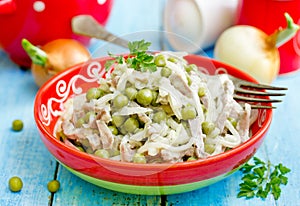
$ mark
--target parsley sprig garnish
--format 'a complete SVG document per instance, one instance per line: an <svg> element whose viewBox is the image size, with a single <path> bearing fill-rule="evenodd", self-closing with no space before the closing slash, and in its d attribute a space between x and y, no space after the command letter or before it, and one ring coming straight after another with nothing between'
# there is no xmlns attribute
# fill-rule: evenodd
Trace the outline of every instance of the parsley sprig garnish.
<svg viewBox="0 0 300 206"><path fill-rule="evenodd" d="M288 184L288 179L285 175L291 171L291 170L281 164L276 165L272 165L270 161L265 162L255 156L253 159L254 164L246 163L241 169L244 175L242 178L243 182L238 186L240 186L240 190L237 197L244 197L248 198L259 197L264 199L271 193L276 201L280 197L281 191L280 186Z"/></svg>
<svg viewBox="0 0 300 206"><path fill-rule="evenodd" d="M108 55L114 59L106 61L105 66L106 70L109 70L110 67L116 63L119 64L127 63L128 68L132 68L139 71L156 71L156 66L154 62L154 56L151 54L147 52L149 47L150 47L151 43L144 40L129 42L128 47L130 54L125 58L122 56L117 56L110 53Z"/></svg>

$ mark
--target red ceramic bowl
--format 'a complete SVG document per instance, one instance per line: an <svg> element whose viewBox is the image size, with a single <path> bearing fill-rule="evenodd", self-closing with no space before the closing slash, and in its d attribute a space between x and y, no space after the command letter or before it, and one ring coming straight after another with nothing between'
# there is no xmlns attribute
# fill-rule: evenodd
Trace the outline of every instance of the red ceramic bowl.
<svg viewBox="0 0 300 206"><path fill-rule="evenodd" d="M253 136L248 141L237 147L224 153L207 158L189 162L166 164L144 164L128 163L99 158L72 148L60 141L53 135L56 123L63 104L72 95L84 92L90 87L97 85L97 77L105 75L104 63L106 58L100 58L89 61L85 64L75 66L57 75L42 86L36 96L34 107L34 116L42 141L54 157L64 166L76 175L87 181L102 187L126 193L155 195L160 194L171 194L185 192L193 190L209 185L226 177L238 169L253 156L261 144L269 128L272 117L272 110L261 109L259 112L259 117L251 128ZM228 72L231 75L251 81L255 81L254 79L237 69L214 60L204 57L194 55L190 55L185 58L190 62L205 68L211 74Z"/></svg>

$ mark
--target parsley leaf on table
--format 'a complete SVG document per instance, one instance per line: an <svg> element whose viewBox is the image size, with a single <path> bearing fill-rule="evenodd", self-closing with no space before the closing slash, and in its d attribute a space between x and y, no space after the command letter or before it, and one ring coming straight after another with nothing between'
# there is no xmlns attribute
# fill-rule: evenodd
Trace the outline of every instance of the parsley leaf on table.
<svg viewBox="0 0 300 206"><path fill-rule="evenodd" d="M265 198L271 193L276 201L280 197L281 191L280 186L288 184L288 179L285 175L291 171L290 169L281 164L276 165L272 165L270 161L265 162L258 158L259 157L254 157L253 160L254 164L247 163L240 169L244 175L242 178L243 183L240 183L240 190L237 197L242 197L251 198L256 197Z"/></svg>

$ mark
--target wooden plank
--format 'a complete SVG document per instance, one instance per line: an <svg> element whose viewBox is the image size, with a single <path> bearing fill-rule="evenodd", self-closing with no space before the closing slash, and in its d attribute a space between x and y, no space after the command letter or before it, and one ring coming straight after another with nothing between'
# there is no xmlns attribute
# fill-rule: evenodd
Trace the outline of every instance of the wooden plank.
<svg viewBox="0 0 300 206"><path fill-rule="evenodd" d="M39 138L33 117L33 102L37 88L34 83L29 71L23 72L7 59L3 58L5 56L1 51L1 57L0 68L0 95L1 109L0 144L0 157L1 161L0 168L0 205L47 205L48 203L50 194L47 189L47 182L53 178L55 162L46 149ZM10 177L15 175L21 177L23 181L23 188L20 192L16 193L11 192L8 187L8 181ZM11 124L14 119L20 119L24 122L24 126L23 130L19 132L15 132L11 130Z"/></svg>
<svg viewBox="0 0 300 206"><path fill-rule="evenodd" d="M252 200L238 199L236 196L238 192L239 186L238 186L241 182L242 172L238 171L221 181L207 187L203 188L190 192L186 193L167 196L167 201L169 205L211 205L215 206L238 205L248 206L252 205L271 205L269 201L267 204L263 203L259 204L256 199ZM258 152L259 156L264 156L262 147Z"/></svg>
<svg viewBox="0 0 300 206"><path fill-rule="evenodd" d="M300 98L299 94L300 86L300 72L280 77L276 80L274 84L280 85L290 88L287 92L285 97L282 98L284 103L278 104L278 108L274 111L274 115L273 122L271 126L270 131L266 139L266 145L267 154L270 160L275 164L282 163L291 169L291 171L288 175L289 179L288 185L282 188L282 193L281 197L277 203L279 205L300 205L300 194L298 185L300 185L299 173L300 169L299 158L300 160L299 140L300 122L299 124L300 111L299 102Z"/></svg>
<svg viewBox="0 0 300 206"><path fill-rule="evenodd" d="M62 186L60 191L56 194L53 201L53 205L59 205L63 206L68 205L80 205L84 206L97 205L160 205L161 200L160 196L153 196L137 195L121 193L110 190L96 186L83 180L72 174L67 170L60 165L57 178L60 182Z"/></svg>

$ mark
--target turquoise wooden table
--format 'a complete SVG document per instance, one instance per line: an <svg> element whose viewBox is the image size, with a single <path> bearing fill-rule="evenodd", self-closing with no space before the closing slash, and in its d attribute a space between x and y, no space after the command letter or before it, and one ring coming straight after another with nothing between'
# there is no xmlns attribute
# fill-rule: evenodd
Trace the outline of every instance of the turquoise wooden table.
<svg viewBox="0 0 300 206"><path fill-rule="evenodd" d="M30 72L19 69L17 65L11 62L3 51L0 51L0 109L1 113L0 130L0 206L39 205L89 205L206 205L249 205L253 206L266 205L290 206L300 205L300 179L298 175L300 170L299 157L300 159L299 136L300 126L299 122L300 112L299 99L300 83L300 72L277 78L273 84L290 88L274 113L274 118L269 132L262 146L255 155L264 160L269 160L276 164L281 162L292 170L288 175L289 183L282 187L282 195L276 202L271 196L264 200L257 198L252 199L236 198L243 173L239 171L219 182L205 188L182 194L163 196L148 196L119 193L95 186L80 179L72 174L56 162L41 142L35 124L33 116L33 103L37 90ZM149 30L156 31L162 30L162 14L164 1L156 0L129 0L125 1L116 0L107 27L110 31L120 36L125 36L131 33ZM11 192L8 187L9 178L15 175L21 177L24 184L23 189L17 193ZM53 179L60 180L61 186L59 191L53 195L47 191L47 182ZM11 124L14 119L21 119L24 123L24 129L20 132L11 131ZM93 53L103 42L94 41L90 48ZM153 41L159 46L161 42L159 34ZM209 56L213 54L208 51Z"/></svg>

